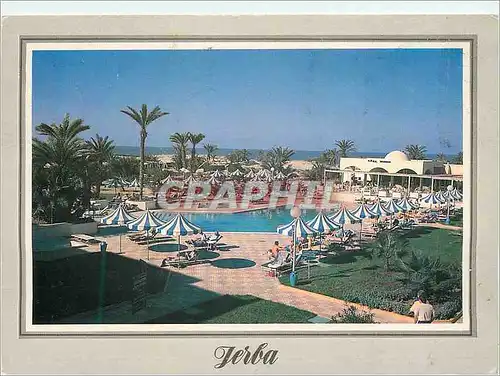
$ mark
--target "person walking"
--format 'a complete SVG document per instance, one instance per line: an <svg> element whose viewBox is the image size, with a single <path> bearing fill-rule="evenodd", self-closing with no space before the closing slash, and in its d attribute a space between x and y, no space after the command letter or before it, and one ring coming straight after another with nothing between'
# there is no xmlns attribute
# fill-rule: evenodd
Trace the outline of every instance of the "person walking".
<svg viewBox="0 0 500 376"><path fill-rule="evenodd" d="M410 309L410 312L412 312L414 317L414 323L419 324L427 324L431 323L435 318L435 312L433 306L429 302L426 297L425 293L423 291L419 291L417 295L417 300Z"/></svg>

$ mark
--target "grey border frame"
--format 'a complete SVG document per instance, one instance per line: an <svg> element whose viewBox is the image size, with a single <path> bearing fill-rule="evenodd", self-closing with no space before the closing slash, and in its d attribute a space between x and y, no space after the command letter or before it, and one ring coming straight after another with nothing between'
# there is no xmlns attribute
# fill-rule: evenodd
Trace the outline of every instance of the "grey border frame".
<svg viewBox="0 0 500 376"><path fill-rule="evenodd" d="M261 36L246 37L242 36L216 36L209 38L198 36L186 38L182 36L176 37L140 37L130 38L96 37L64 38L31 37L21 36L19 49L21 58L19 68L20 82L20 95L19 99L20 113L20 181L21 191L24 192L26 183L24 182L25 146L24 139L26 139L25 108L24 102L26 86L26 79L24 69L26 58L26 43L46 42L48 41L65 43L84 42L122 42L126 41L145 42L153 41L166 42L204 41L211 40L220 42L275 41L307 42L330 41L423 41L428 42L437 41L466 42L470 44L471 50L470 62L471 66L471 94L470 98L471 118L471 160L468 165L472 183L471 192L470 221L471 225L469 257L471 268L469 272L469 288L470 315L469 330L442 333L438 331L428 330L419 333L402 330L381 333L376 331L330 332L319 331L309 333L275 332L269 330L255 331L238 331L218 332L219 336L231 337L246 336L259 336L272 337L277 335L284 336L306 337L325 336L380 336L430 336L434 335L443 336L474 336L476 320L474 299L475 295L475 282L474 273L476 226L474 212L476 200L475 189L476 182L474 166L477 159L476 152L475 84L476 68L474 61L475 52L477 47L477 39L476 35L464 36L429 36L425 38L415 36L409 37L386 36L382 37L364 36L357 37L347 36L330 36L317 37L297 36L285 36L271 39ZM105 337L110 335L124 337L162 336L175 337L214 336L209 332L187 333L152 333L147 331L130 333L110 332L105 334L97 332L65 333L28 333L24 332L26 302L22 292L27 288L25 277L26 273L24 256L27 252L24 242L26 229L21 225L19 236L21 246L20 259L20 283L22 287L20 291L19 301L21 307L19 321L19 333L21 337L45 337L62 336L69 337L88 336ZM20 223L25 223L28 214L25 209L24 200L20 200Z"/></svg>
<svg viewBox="0 0 500 376"><path fill-rule="evenodd" d="M498 140L498 116L493 117L493 113L498 115L498 76L491 63L498 64L498 56L492 56L492 52L498 54L498 18L487 16L400 16L246 16L242 17L222 16L204 16L200 17L180 16L121 16L98 17L94 16L72 17L52 17L48 16L34 17L11 17L2 20L3 43L2 51L5 55L7 47L12 53L13 37L18 40L18 55L16 59L22 60L20 39L61 39L57 36L78 35L70 39L87 39L104 40L117 35L103 30L121 30L124 36L112 39L119 40L157 39L139 31L146 30L159 30L158 21L165 22L166 33L174 37L161 39L191 40L199 38L206 40L220 40L221 35L226 39L232 40L235 36L228 38L229 28L241 29L239 22L243 22L243 29L252 29L252 32L237 33L244 41L262 37L268 40L284 40L279 27L289 30L294 24L304 31L302 35L309 40L324 40L328 37L337 39L364 40L368 39L387 40L389 35L391 40L414 39L428 40L432 38L439 40L461 40L473 41L472 56L473 69L472 74L472 95L475 99L472 104L472 139L471 162L473 188L471 200L472 231L471 248L475 252L478 245L482 256L491 263L495 261L496 265L488 265L492 268L487 270L483 260L478 275L477 260L474 256L471 261L471 305L472 331L467 336L453 339L448 336L430 336L420 340L428 341L428 347L434 349L436 356L432 361L432 354L425 355L426 351L414 351L412 355L413 362L406 361L397 354L392 356L385 351L375 359L371 357L365 358L362 365L352 363L348 369L338 364L338 372L356 373L363 369L367 372L380 372L384 370L383 366L388 367L394 372L408 373L418 371L435 372L439 369L447 373L463 373L478 372L485 373L498 372L498 356L495 352L498 348L498 288L492 280L498 281L498 259L498 254L493 257L483 252L491 252L491 249L484 249L493 246L498 247L498 233L495 232L498 227L498 207L494 208L494 214L488 224L483 220L480 226L476 212L486 209L484 199L478 201L478 192L493 194L498 193L498 160L490 161L497 174L492 177L493 187L477 189L476 184L479 175L486 172L479 163L485 163L483 143L487 140L477 134L478 121L482 123L481 131ZM44 360L31 351L32 358L25 358L20 362L19 354L14 353L24 343L27 351L35 345L31 341L45 343L55 348L77 342L83 347L84 338L72 335L63 337L55 335L48 337L41 335L37 337L20 335L20 327L16 325L17 336L13 332L14 328L2 321L2 344L9 343L9 357L3 356L3 371L16 369L25 372L49 372L60 373L65 371L63 366L52 362L63 359L54 352L52 361ZM240 338L248 333L237 333L232 332L230 336L219 338L219 335L208 334L207 338L194 334L188 336L193 337L200 346L210 346L209 357L203 356L198 364L183 365L180 369L204 373L213 365L211 354L215 346L226 344L228 338L233 338L235 344L259 344L259 338L271 342L272 333L263 334L250 338ZM117 366L118 372L144 372L144 368L139 364L131 363L127 358L122 358L123 365L103 363L104 359L96 358L95 364L79 364L79 372L87 372L105 364L110 367ZM12 260L11 256L7 257L3 248L2 257L2 308L7 299L12 305L13 294L8 289L18 289L17 283L3 274L6 269L4 261ZM8 131L5 118L12 120L12 116L2 116L2 148L7 145L7 151L19 151L13 142L20 142L12 137L17 132L12 132L12 125ZM94 348L84 347L85 353L95 355L108 346L109 341L114 342L112 334L104 336L99 333L92 343ZM310 363L302 364L285 352L282 356L288 363L288 370L293 373L310 371ZM350 340L344 337L346 350L350 347L355 349L359 346L375 344L369 334L362 333L354 339L355 345L350 344ZM385 30L384 26L379 28L374 22L394 22L394 25L387 25L388 30L399 30L391 33L366 36L356 30ZM387 340L409 342L403 338L408 335L394 337L389 333L377 334L376 343L394 348ZM17 78L9 77L2 71L2 98L7 94L7 85L12 91L14 82L18 82ZM172 342L167 338L158 338L155 342L156 346L169 344L190 345L187 336L181 335L187 340L171 338L181 342ZM129 334L119 338L126 355L130 341L143 341L148 335L141 339ZM39 31L21 35L20 28L32 22L39 23L34 29ZM327 366L334 359L318 360L320 366L314 371L332 372ZM273 342L278 344L278 348L292 351L285 338L275 338ZM6 198L6 194L12 194L19 186L17 182L7 184L2 180L7 188L7 193L1 197ZM2 225L2 247L8 244L4 236L15 227ZM189 33L191 26L180 26L195 23L194 29L203 29L208 35ZM162 374L160 364L151 357L149 367ZM332 24L330 29L325 20L333 23L339 21L349 32L345 34L338 33L341 26ZM13 170L5 161L1 161L2 177ZM11 309L2 309L2 317L16 320ZM12 107L12 100L2 99L2 110L7 113L9 102ZM443 350L442 346L448 346L452 343L459 346L451 353ZM356 360L356 355L344 353L344 360ZM498 144L488 143L498 158ZM7 61L13 59L4 55L1 68L8 66ZM283 371L283 367L278 366L272 369L272 373ZM436 29L453 30L443 35ZM494 203L498 205L498 197L490 196ZM336 336L329 337L332 343L336 343ZM101 24L102 28L92 29L90 27ZM116 360L117 353L108 348ZM18 209L23 208L19 196ZM51 30L47 33L39 33L42 29ZM148 20L152 20L153 26L148 25ZM17 101L23 98L21 91ZM482 233L482 238L478 237L477 231ZM255 372L255 368L251 369L247 368L247 371ZM324 333L317 336L317 338L325 337ZM80 29L93 30L86 33ZM293 35L294 40L303 39ZM66 360L76 359L70 355ZM6 217L2 212L2 223ZM296 342L305 340L297 337ZM322 31L331 29L332 33ZM486 238L485 230L490 232ZM442 23L438 28L435 23ZM423 34L416 34L416 29ZM88 21L90 25L82 26ZM347 24L354 21L353 26ZM229 370L235 372L236 367ZM225 33L219 32L225 28ZM476 355L476 360L470 357ZM72 366L69 362L65 366ZM19 134L21 141L23 135ZM476 69L480 70L479 76ZM482 320L477 320L478 315ZM280 331L279 336L284 336ZM179 34L174 30L180 30ZM479 139L482 144L478 145ZM492 123L494 118L496 124ZM14 308L18 314L18 309ZM90 335L85 333L85 337Z"/></svg>

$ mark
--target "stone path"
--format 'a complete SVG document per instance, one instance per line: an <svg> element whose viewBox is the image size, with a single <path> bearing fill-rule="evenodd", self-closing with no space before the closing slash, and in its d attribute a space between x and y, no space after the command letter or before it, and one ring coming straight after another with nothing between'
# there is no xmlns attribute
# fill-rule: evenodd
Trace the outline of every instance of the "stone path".
<svg viewBox="0 0 500 376"><path fill-rule="evenodd" d="M258 297L309 311L319 316L329 318L346 307L344 301L294 288L281 285L278 279L267 275L261 266L267 259L266 251L276 239L283 244L290 240L278 234L254 233L225 233L222 240L224 244L215 259L210 263L195 265L180 269L172 268L170 278L163 293L148 297L148 308L135 315L130 314L130 301L106 308L104 315L108 322L142 322L180 309L184 309L220 295L253 295ZM122 235L122 246L123 256L135 259L147 259L148 255L145 245L138 245ZM412 323L412 318L380 310L373 310L376 322L391 323ZM169 255L173 256L176 252L159 252L149 251L149 263L159 266L162 260ZM63 322L91 322L95 317L95 313L89 312L63 320ZM119 236L106 237L109 252L118 252ZM98 246L88 247L88 251L98 251ZM315 267L311 267L311 273L313 276ZM357 305L360 309L367 310L367 308ZM166 271L171 268L162 268Z"/></svg>

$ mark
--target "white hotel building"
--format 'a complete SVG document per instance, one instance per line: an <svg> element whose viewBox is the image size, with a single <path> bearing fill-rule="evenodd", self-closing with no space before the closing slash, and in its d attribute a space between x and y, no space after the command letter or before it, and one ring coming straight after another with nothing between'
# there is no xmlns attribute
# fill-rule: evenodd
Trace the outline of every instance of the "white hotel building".
<svg viewBox="0 0 500 376"><path fill-rule="evenodd" d="M396 185L400 185L406 188L409 192L417 188L427 187L432 191L437 190L451 184L452 186L461 188L463 177L463 165L451 164L444 162L429 160L410 160L405 153L398 151L392 151L383 158L340 158L340 165L338 169L326 169L324 179L330 179L334 176L342 182L350 181L349 182L364 186L368 184L380 188L390 188Z"/></svg>

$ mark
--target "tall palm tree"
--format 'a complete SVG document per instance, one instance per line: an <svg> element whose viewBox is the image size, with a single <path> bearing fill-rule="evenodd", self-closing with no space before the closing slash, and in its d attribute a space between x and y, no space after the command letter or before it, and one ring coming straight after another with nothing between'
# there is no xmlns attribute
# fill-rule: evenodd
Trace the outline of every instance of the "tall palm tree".
<svg viewBox="0 0 500 376"><path fill-rule="evenodd" d="M85 143L79 135L91 127L84 124L82 119L71 120L67 113L60 124L49 124L41 123L34 128L38 134L45 136L45 140L33 139L33 187L34 211L42 213L43 219L51 222L58 221L69 221L87 206L90 201L90 187L86 193L87 181L85 173L87 169L86 156L87 149Z"/></svg>
<svg viewBox="0 0 500 376"><path fill-rule="evenodd" d="M205 135L201 133L193 133L189 132L188 135L189 141L192 145L191 154L190 165L192 173L193 172L197 169L196 163L196 145L203 141L205 137Z"/></svg>
<svg viewBox="0 0 500 376"><path fill-rule="evenodd" d="M216 153L218 150L218 146L213 144L207 143L208 144L204 144L203 146L206 152L208 162L212 161L215 159Z"/></svg>
<svg viewBox="0 0 500 376"><path fill-rule="evenodd" d="M96 133L95 139L93 136L86 142L88 150L88 157L89 161L92 165L92 172L93 182L95 185L95 193L98 198L99 196L102 183L105 179L107 174L110 170L110 164L113 158L114 151L115 147L112 140L110 140L108 136L103 137Z"/></svg>
<svg viewBox="0 0 500 376"><path fill-rule="evenodd" d="M414 144L410 144L405 147L405 153L408 157L409 159L414 160L422 160L426 158L425 154L427 151L426 147L422 145Z"/></svg>
<svg viewBox="0 0 500 376"><path fill-rule="evenodd" d="M273 147L271 150L264 154L262 162L263 167L267 169L273 168L275 172L285 172L285 165L288 163L295 152L287 147Z"/></svg>
<svg viewBox="0 0 500 376"><path fill-rule="evenodd" d="M444 163L447 162L447 158L445 154L443 153L438 153L436 156L436 161Z"/></svg>
<svg viewBox="0 0 500 376"><path fill-rule="evenodd" d="M340 157L344 157L342 158L348 157L348 154L352 152L356 151L356 147L354 141L350 140L346 140L344 139L342 140L336 140L335 144L339 151Z"/></svg>
<svg viewBox="0 0 500 376"><path fill-rule="evenodd" d="M453 159L453 163L458 164L463 164L463 153L461 150Z"/></svg>
<svg viewBox="0 0 500 376"><path fill-rule="evenodd" d="M329 149L324 152L323 152L321 157L323 158L327 165L334 166L338 166L339 158L339 151L336 149Z"/></svg>
<svg viewBox="0 0 500 376"><path fill-rule="evenodd" d="M179 158L181 163L181 168L187 168L187 150L189 139L189 133L187 132L182 133L176 132L170 136L170 140L174 146L174 150L179 154Z"/></svg>
<svg viewBox="0 0 500 376"><path fill-rule="evenodd" d="M154 107L152 111L148 112L147 104L143 104L141 108L140 112L136 110L129 106L125 109L119 110L123 113L127 115L132 119L139 125L140 129L140 172L139 170L140 197L141 201L143 196L144 176L145 148L145 144L148 133L147 132L147 127L152 123L158 119L164 116L170 114L161 110L159 106Z"/></svg>

